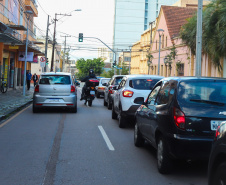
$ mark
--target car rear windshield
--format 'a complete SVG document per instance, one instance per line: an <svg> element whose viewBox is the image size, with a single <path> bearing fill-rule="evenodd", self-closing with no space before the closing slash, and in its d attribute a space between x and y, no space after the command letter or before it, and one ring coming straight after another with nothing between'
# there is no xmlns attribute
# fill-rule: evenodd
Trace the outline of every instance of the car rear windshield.
<svg viewBox="0 0 226 185"><path fill-rule="evenodd" d="M70 76L66 75L42 75L40 79L39 84L51 84L49 85L56 84L64 84L68 85L66 84L71 84Z"/></svg>
<svg viewBox="0 0 226 185"><path fill-rule="evenodd" d="M107 83L111 80L109 79L102 79L101 82L101 84Z"/></svg>
<svg viewBox="0 0 226 185"><path fill-rule="evenodd" d="M225 106L226 104L226 81L212 80L214 81L196 81L182 82L179 84L178 91L178 101L186 104L193 104L208 105Z"/></svg>
<svg viewBox="0 0 226 185"><path fill-rule="evenodd" d="M131 88L143 90L151 90L154 86L160 79L132 79L134 80L130 80L129 85Z"/></svg>

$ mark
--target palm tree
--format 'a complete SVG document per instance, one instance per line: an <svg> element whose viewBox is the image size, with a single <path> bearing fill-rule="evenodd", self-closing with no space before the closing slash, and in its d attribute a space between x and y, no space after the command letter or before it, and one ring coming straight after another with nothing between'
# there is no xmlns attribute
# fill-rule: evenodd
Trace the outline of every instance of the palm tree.
<svg viewBox="0 0 226 185"><path fill-rule="evenodd" d="M220 60L222 57L226 57L226 28L225 30L226 24L226 0L214 0L204 9L203 14L203 35L202 42L203 52L208 55L213 62L213 63L218 69L219 71L223 70L221 65ZM181 30L180 35L184 43L190 47L191 51L191 53L195 55L196 45L196 34L197 14L189 19L187 24L183 25Z"/></svg>

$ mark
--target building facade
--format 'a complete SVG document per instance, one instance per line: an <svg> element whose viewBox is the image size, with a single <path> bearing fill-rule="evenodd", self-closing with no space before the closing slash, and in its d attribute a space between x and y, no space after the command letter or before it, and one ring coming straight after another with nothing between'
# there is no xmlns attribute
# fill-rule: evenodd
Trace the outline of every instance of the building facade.
<svg viewBox="0 0 226 185"><path fill-rule="evenodd" d="M2 0L0 3L0 75L7 83L9 88L16 88L23 85L24 75L27 70L31 70L31 63L37 62L37 57L44 54L36 44L36 38L34 24L34 17L37 17L38 15L37 5L35 0ZM26 70L24 70L25 66L25 59L26 41L27 35L28 33L27 56L27 61Z"/></svg>
<svg viewBox="0 0 226 185"><path fill-rule="evenodd" d="M155 22L156 22L152 30L148 30L141 35L141 39L135 44L132 46L132 51L131 74L149 74L167 76L195 76L195 65L196 61L195 56L191 54L190 49L182 41L179 36L181 26L185 24L187 19L192 16L197 12L197 5L191 3L191 1L188 3L184 3L189 7L166 6L162 6L158 17ZM221 65L223 66L223 70L220 73L218 70L213 64L213 63L206 55L202 55L202 69L201 76L220 77L226 77L226 60L224 59L221 60ZM168 57L172 51L177 51L174 59L168 60ZM158 32L159 28L165 31L163 32ZM148 54L152 55L151 59L148 59Z"/></svg>

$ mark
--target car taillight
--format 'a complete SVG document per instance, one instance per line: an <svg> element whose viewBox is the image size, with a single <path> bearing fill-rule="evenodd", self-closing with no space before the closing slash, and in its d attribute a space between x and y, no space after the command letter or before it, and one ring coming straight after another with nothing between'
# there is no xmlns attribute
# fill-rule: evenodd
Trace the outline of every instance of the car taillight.
<svg viewBox="0 0 226 185"><path fill-rule="evenodd" d="M113 85L109 87L109 94L113 94L114 92L113 88L114 86Z"/></svg>
<svg viewBox="0 0 226 185"><path fill-rule="evenodd" d="M214 140L217 140L219 135L220 135L220 130L219 132L220 127L219 125L216 131Z"/></svg>
<svg viewBox="0 0 226 185"><path fill-rule="evenodd" d="M36 85L35 88L34 92L35 90L35 92L39 92L39 85Z"/></svg>
<svg viewBox="0 0 226 185"><path fill-rule="evenodd" d="M174 107L174 121L177 127L183 130L185 130L185 116L183 112L177 108Z"/></svg>
<svg viewBox="0 0 226 185"><path fill-rule="evenodd" d="M133 96L133 92L129 90L123 90L122 94L124 98L125 97L132 97Z"/></svg>
<svg viewBox="0 0 226 185"><path fill-rule="evenodd" d="M75 86L71 85L71 92L75 92Z"/></svg>

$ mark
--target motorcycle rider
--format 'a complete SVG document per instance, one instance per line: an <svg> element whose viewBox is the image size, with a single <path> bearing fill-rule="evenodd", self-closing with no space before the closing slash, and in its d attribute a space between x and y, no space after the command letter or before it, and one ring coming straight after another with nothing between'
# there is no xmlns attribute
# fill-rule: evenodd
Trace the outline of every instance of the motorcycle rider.
<svg viewBox="0 0 226 185"><path fill-rule="evenodd" d="M86 82L89 80L89 79L93 78L97 79L97 78L94 73L94 70L92 69L89 70L89 75L82 79L81 82ZM82 92L80 101L84 99L85 92L87 88L87 87L86 83L85 84L82 89Z"/></svg>

